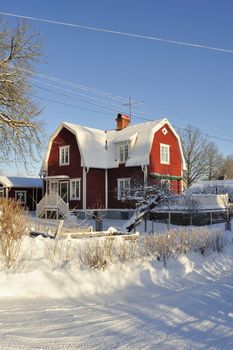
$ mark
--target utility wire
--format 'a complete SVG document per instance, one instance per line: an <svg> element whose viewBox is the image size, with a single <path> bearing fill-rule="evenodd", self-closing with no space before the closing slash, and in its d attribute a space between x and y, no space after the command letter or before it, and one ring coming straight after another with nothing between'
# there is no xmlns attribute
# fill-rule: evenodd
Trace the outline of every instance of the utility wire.
<svg viewBox="0 0 233 350"><path fill-rule="evenodd" d="M47 100L47 101L74 108L79 108L88 110L99 113L98 111L90 110L92 109L85 108L75 105L67 103L62 102L57 100L51 99L45 97L39 96L40 99ZM233 140L231 139L218 136L209 134L207 134L200 132L201 135L206 137L209 138L215 139L231 143L233 143ZM149 122L153 121L153 119L139 116L135 114L131 116L135 117L134 118ZM173 124L175 128L181 130L181 131L185 131L186 129ZM118 111L111 108L100 106L103 108L114 111ZM106 114L108 113L103 113Z"/></svg>
<svg viewBox="0 0 233 350"><path fill-rule="evenodd" d="M117 35L130 37L147 40L164 42L169 44L173 44L187 46L195 48L204 49L221 52L228 53L233 53L233 49L228 49L199 44L188 42L179 41L152 36L146 36L148 35L130 33L126 32L118 31L96 27L86 26L78 24L64 22L62 21L52 20L39 18L30 16L20 15L12 13L4 12L0 12L1 15L20 18L42 22L46 23L66 26L71 27L99 32L102 32Z"/></svg>
<svg viewBox="0 0 233 350"><path fill-rule="evenodd" d="M53 93L57 94L73 99L78 100L83 102L88 103L94 104L99 106L100 105L99 103L103 103L109 105L110 105L119 109L122 109L122 103L121 105L117 104L101 99L97 97L89 96L85 94L69 89L63 87L48 83L44 82L41 82L45 85L51 87L51 88L47 88L41 87L40 85L34 84L34 86L40 89L46 90ZM98 103L99 104L93 103L92 103L89 101L75 97L71 97L70 94L82 96L82 97L86 98L85 97L91 100L97 101ZM69 93L69 94L67 94L60 92L56 92L51 89L52 88L55 89L61 90L66 92ZM40 80L32 78L32 80L37 82Z"/></svg>
<svg viewBox="0 0 233 350"><path fill-rule="evenodd" d="M110 108L106 106L106 104L114 107L116 107L111 109L114 111L119 112L125 110L122 105L112 103L105 100L102 100L95 97L86 95L81 93L52 84L45 82L41 82L37 79L32 78L34 81L42 83L50 88L46 88L41 86L37 84L33 85L37 88L56 94L69 98L69 99L81 101L81 102L91 104L101 108ZM138 110L132 109L132 117L140 118L140 116L143 121L143 117L146 113ZM212 127L216 129L225 131L232 132L232 130L227 129L222 126L223 125L217 124L211 124L211 128ZM186 120L184 121L192 123L191 119L190 121L183 117L177 116L174 113L170 116L173 118ZM70 96L70 94L77 95L79 95L85 98L99 102L97 103L93 103L90 101L83 99L81 99L75 96L75 97ZM152 120L158 118L158 116L153 112L154 108L150 106L152 113L150 113L150 115L153 113L152 117L151 115ZM201 122L199 123L205 126L209 126L209 123L205 122ZM58 89L69 93L69 94L61 92L62 91L57 92L52 89ZM165 113L166 115L170 115L170 113L166 112ZM104 103L104 105L102 104L100 103Z"/></svg>

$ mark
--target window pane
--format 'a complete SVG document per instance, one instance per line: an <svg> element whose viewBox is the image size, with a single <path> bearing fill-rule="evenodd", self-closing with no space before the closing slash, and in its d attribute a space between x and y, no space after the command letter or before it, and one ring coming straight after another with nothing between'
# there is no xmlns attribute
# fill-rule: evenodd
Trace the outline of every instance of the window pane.
<svg viewBox="0 0 233 350"><path fill-rule="evenodd" d="M72 199L79 199L80 197L80 180L71 180L70 197Z"/></svg>
<svg viewBox="0 0 233 350"><path fill-rule="evenodd" d="M168 164L170 163L170 154L169 156L170 149L169 145L165 145L161 144L160 147L160 151L161 163Z"/></svg>
<svg viewBox="0 0 233 350"><path fill-rule="evenodd" d="M59 160L60 165L68 165L69 163L69 146L62 146L64 147L60 147L59 156L60 157Z"/></svg>

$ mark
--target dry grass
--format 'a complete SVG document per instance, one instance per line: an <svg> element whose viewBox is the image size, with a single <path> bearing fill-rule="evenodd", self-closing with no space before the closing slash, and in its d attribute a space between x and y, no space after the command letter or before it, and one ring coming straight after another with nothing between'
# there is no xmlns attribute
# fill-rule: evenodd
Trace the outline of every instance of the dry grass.
<svg viewBox="0 0 233 350"><path fill-rule="evenodd" d="M113 248L114 240L110 239L102 239L104 240L96 239L92 239L94 240L89 240L85 242L82 246L80 246L78 258L79 258L79 261L83 267L96 268L103 268L112 260L113 252Z"/></svg>
<svg viewBox="0 0 233 350"><path fill-rule="evenodd" d="M1 257L6 268L10 269L18 260L22 238L27 231L27 221L25 213L25 209L18 203L12 200L1 199L0 202L0 245Z"/></svg>
<svg viewBox="0 0 233 350"><path fill-rule="evenodd" d="M210 230L207 228L184 228L180 229L175 229L163 234L156 234L148 236L145 238L143 243L144 247L143 251L144 251L145 256L153 256L165 263L170 256L175 256L181 254L186 254L187 252L192 250L200 253L203 255L208 255L211 251L215 251L219 252L222 251L224 245L223 232L218 229L214 230Z"/></svg>
<svg viewBox="0 0 233 350"><path fill-rule="evenodd" d="M73 245L71 240L59 240L47 239L45 242L44 247L43 256L47 259L52 262L58 261L62 261L67 262L75 260L77 257L77 248Z"/></svg>
<svg viewBox="0 0 233 350"><path fill-rule="evenodd" d="M43 245L42 256L53 263L60 262L69 262L74 261L79 267L88 268L104 268L112 262L119 262L124 264L138 260L143 260L149 257L162 261L165 265L169 257L175 257L181 254L185 254L190 251L195 251L203 255L209 254L213 251L219 252L222 251L224 244L223 232L217 229L199 228L201 227L194 228L184 227L163 233L151 235L135 240L127 240L121 236L117 238L113 236L100 238L92 238L87 240L45 239ZM23 236L27 230L27 224L25 211L19 204L12 201L0 200L0 260L7 270L13 266L20 266L20 249Z"/></svg>

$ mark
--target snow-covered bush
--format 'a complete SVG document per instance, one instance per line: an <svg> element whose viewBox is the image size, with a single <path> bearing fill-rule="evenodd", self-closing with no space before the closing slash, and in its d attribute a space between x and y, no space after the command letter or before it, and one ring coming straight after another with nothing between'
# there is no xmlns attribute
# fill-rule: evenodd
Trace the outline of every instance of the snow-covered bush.
<svg viewBox="0 0 233 350"><path fill-rule="evenodd" d="M25 214L25 210L19 203L12 200L2 199L0 201L0 257L3 263L6 267L8 269L13 266L14 263L16 263L19 255L22 238L27 231L27 219Z"/></svg>

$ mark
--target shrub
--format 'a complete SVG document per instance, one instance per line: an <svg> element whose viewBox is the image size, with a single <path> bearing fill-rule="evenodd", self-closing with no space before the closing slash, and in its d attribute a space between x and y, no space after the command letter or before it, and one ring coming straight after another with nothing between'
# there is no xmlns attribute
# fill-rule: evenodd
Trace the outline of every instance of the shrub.
<svg viewBox="0 0 233 350"><path fill-rule="evenodd" d="M103 268L111 261L113 253L113 244L114 240L112 239L104 239L102 240L98 239L95 239L87 241L81 246L80 245L79 256L79 260L81 264L85 267L94 268Z"/></svg>
<svg viewBox="0 0 233 350"><path fill-rule="evenodd" d="M145 237L144 242L144 252L145 256L153 256L162 261L166 264L167 259L171 256L175 256L179 254L185 254L191 250L201 253L203 255L208 255L211 251L215 251L219 252L222 251L224 244L223 233L220 229L211 230L204 228L183 228L181 229L175 229L163 234L156 234Z"/></svg>
<svg viewBox="0 0 233 350"><path fill-rule="evenodd" d="M2 199L0 201L0 247L1 257L7 269L8 269L17 261L19 254L21 244L23 235L27 232L27 222L25 213L25 209L17 202L12 200Z"/></svg>

